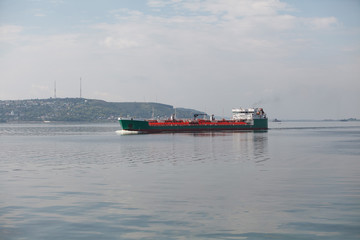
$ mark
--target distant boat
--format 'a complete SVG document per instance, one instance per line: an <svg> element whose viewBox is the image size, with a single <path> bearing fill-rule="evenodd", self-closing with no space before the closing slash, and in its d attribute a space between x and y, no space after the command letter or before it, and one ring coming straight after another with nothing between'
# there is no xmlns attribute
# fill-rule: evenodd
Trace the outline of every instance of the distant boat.
<svg viewBox="0 0 360 240"><path fill-rule="evenodd" d="M262 108L253 108L245 109L240 108L232 110L233 116L231 120L222 119L217 121L213 115L208 119L197 119L198 116L207 114L194 114L194 119L176 119L173 114L170 119L164 120L143 120L125 119L119 118L119 123L123 130L128 131L132 131L140 133L148 133L171 132L188 132L211 131L222 131L226 130L230 131L245 130L268 130L268 120L266 115Z"/></svg>
<svg viewBox="0 0 360 240"><path fill-rule="evenodd" d="M274 122L280 122L282 121L275 118L273 121Z"/></svg>
<svg viewBox="0 0 360 240"><path fill-rule="evenodd" d="M347 119L342 119L339 121L345 121L343 122L352 121L357 121L357 119L355 118L349 118Z"/></svg>

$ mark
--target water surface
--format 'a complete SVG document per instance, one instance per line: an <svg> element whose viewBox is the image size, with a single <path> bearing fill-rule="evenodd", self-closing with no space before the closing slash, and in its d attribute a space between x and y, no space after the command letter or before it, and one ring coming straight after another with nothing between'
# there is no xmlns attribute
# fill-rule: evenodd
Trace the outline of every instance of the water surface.
<svg viewBox="0 0 360 240"><path fill-rule="evenodd" d="M360 124L356 122L271 122L269 131L259 132L223 132L188 134L118 135L114 132L120 128L116 124L0 124L0 239L228 239L360 239Z"/></svg>

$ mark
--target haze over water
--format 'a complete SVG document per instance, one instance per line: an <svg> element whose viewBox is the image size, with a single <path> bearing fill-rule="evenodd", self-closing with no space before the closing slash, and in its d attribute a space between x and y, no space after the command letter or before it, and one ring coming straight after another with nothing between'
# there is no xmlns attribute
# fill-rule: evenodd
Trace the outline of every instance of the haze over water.
<svg viewBox="0 0 360 240"><path fill-rule="evenodd" d="M6 240L15 239L317 239L360 239L360 122L282 122L270 124L268 132L224 132L191 134L117 135L118 124L0 124L0 239Z"/></svg>

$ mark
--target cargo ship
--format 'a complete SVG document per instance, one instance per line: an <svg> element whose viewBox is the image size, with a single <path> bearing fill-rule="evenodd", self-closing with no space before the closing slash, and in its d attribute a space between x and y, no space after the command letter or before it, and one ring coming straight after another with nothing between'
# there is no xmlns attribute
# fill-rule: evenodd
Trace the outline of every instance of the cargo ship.
<svg viewBox="0 0 360 240"><path fill-rule="evenodd" d="M138 120L131 118L118 118L122 130L131 133L150 133L173 132L191 132L214 131L231 131L246 130L250 131L255 130L268 130L268 119L263 109L261 108L251 108L245 109L241 108L237 108L232 110L233 117L229 120L224 119L216 120L213 114L209 119L206 114L194 114L194 119L176 119L175 115L171 115L170 119L162 120L156 120L152 119L148 120ZM205 118L197 118L203 115Z"/></svg>

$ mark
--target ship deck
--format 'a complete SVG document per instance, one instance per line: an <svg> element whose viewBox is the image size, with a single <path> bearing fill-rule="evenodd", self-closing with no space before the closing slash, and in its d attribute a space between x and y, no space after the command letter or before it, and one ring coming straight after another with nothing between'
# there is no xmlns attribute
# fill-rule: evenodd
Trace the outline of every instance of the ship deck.
<svg viewBox="0 0 360 240"><path fill-rule="evenodd" d="M151 126L157 127L162 126L192 126L196 125L207 126L217 126L236 125L247 125L250 123L244 122L246 121L224 120L218 120L214 121L206 120L167 120L163 121L153 120L149 120L147 121L150 127Z"/></svg>

